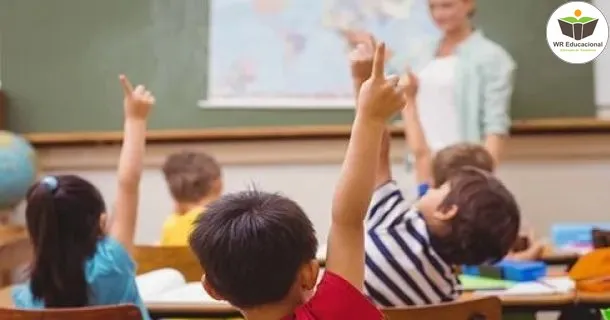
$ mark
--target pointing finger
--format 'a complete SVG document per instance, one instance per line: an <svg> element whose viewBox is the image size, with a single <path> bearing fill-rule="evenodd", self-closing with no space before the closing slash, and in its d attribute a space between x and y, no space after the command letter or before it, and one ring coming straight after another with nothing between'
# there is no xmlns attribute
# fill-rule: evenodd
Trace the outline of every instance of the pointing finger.
<svg viewBox="0 0 610 320"><path fill-rule="evenodd" d="M124 75L120 75L119 78L122 87L125 95L128 95L132 93L133 91L133 87L131 83L128 78Z"/></svg>
<svg viewBox="0 0 610 320"><path fill-rule="evenodd" d="M372 74L372 78L383 79L384 77L385 55L385 45L382 41L381 43L377 44L373 62Z"/></svg>

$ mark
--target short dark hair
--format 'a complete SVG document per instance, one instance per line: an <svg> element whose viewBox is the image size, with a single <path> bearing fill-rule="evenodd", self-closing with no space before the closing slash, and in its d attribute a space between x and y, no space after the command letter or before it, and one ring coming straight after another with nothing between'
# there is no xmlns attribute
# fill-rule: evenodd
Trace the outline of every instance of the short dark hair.
<svg viewBox="0 0 610 320"><path fill-rule="evenodd" d="M312 223L297 203L281 195L252 190L225 195L207 207L205 215L201 215L196 222L189 240L192 249L198 258L205 272L206 280L215 290L234 306L244 309L277 302L285 298L294 283L299 268L304 264L314 259L317 251L317 240Z"/></svg>
<svg viewBox="0 0 610 320"><path fill-rule="evenodd" d="M221 170L219 165L215 159L206 153L187 151L183 151L171 155L167 158L162 168L163 173L171 194L175 201L182 202L197 202L206 197L213 188L213 183L221 178Z"/></svg>
<svg viewBox="0 0 610 320"><path fill-rule="evenodd" d="M487 172L471 167L460 168L449 180L451 190L437 210L446 211L457 205L457 215L449 221L448 229L446 234L435 234L431 232L430 239L435 250L447 263L461 265L476 265L496 262L505 257L517 239L520 223L520 210L511 192L497 179Z"/></svg>
<svg viewBox="0 0 610 320"><path fill-rule="evenodd" d="M490 153L481 145L469 143L458 143L444 148L437 152L432 162L432 168L435 186L439 187L447 181L458 171L462 168L468 166L474 167L491 173L494 169L494 162Z"/></svg>

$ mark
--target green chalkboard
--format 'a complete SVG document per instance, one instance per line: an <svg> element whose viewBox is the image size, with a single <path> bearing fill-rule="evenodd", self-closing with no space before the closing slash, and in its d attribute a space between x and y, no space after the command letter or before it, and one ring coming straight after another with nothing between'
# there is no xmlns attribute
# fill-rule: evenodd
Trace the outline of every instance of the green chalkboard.
<svg viewBox="0 0 610 320"><path fill-rule="evenodd" d="M153 129L191 129L196 128L342 124L351 122L352 112L348 110L244 110L200 109L195 103L205 96L207 62L208 0L0 0L1 72L2 87L9 99L8 127L12 130L24 133L102 131L120 130L122 114L117 74L124 72L135 82L147 84L156 94L159 103L151 121ZM499 42L514 56L519 65L513 111L513 118L593 116L595 109L593 101L593 78L591 65L577 66L567 65L555 57L547 47L545 37L546 22L552 11L564 1L538 0L478 0L478 20L487 35Z"/></svg>
<svg viewBox="0 0 610 320"><path fill-rule="evenodd" d="M476 20L487 36L499 43L511 54L518 64L515 80L515 92L513 96L512 115L514 119L577 117L595 117L596 111L594 92L593 64L573 65L563 62L552 53L548 46L546 38L546 28L549 17L560 6L568 2L564 0L489 0L477 2Z"/></svg>

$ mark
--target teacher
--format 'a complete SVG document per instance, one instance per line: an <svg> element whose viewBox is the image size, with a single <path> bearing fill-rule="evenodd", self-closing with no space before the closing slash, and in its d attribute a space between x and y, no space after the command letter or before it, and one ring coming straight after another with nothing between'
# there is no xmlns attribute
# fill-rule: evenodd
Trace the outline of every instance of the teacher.
<svg viewBox="0 0 610 320"><path fill-rule="evenodd" d="M391 62L401 73L406 69L414 73L419 83L417 98L418 109L424 133L432 151L435 152L447 146L460 142L483 143L497 164L502 154L505 140L509 133L510 125L509 109L513 87L513 74L516 66L510 55L499 45L486 37L472 22L476 9L474 0L428 0L431 16L442 34L438 39L431 39L416 50L409 52L395 52ZM352 35L365 40L363 33L359 36Z"/></svg>

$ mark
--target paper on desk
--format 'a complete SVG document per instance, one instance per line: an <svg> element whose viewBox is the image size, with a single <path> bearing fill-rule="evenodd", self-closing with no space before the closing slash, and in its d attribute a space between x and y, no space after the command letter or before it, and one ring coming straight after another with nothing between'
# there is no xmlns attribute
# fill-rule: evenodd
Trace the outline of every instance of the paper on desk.
<svg viewBox="0 0 610 320"><path fill-rule="evenodd" d="M186 285L186 281L183 275L175 269L165 268L143 274L136 277L136 284L141 296L144 301L154 298L168 291L179 288Z"/></svg>
<svg viewBox="0 0 610 320"><path fill-rule="evenodd" d="M143 299L145 303L165 303L178 304L183 303L188 304L229 305L227 302L215 300L205 292L200 282L192 282L171 290L157 296L151 297L147 299Z"/></svg>
<svg viewBox="0 0 610 320"><path fill-rule="evenodd" d="M568 293L575 289L575 283L567 277L558 277L556 278L545 278L538 281L517 283L513 286L505 290L481 291L475 291L475 294L479 295L508 296L538 295L547 295Z"/></svg>

